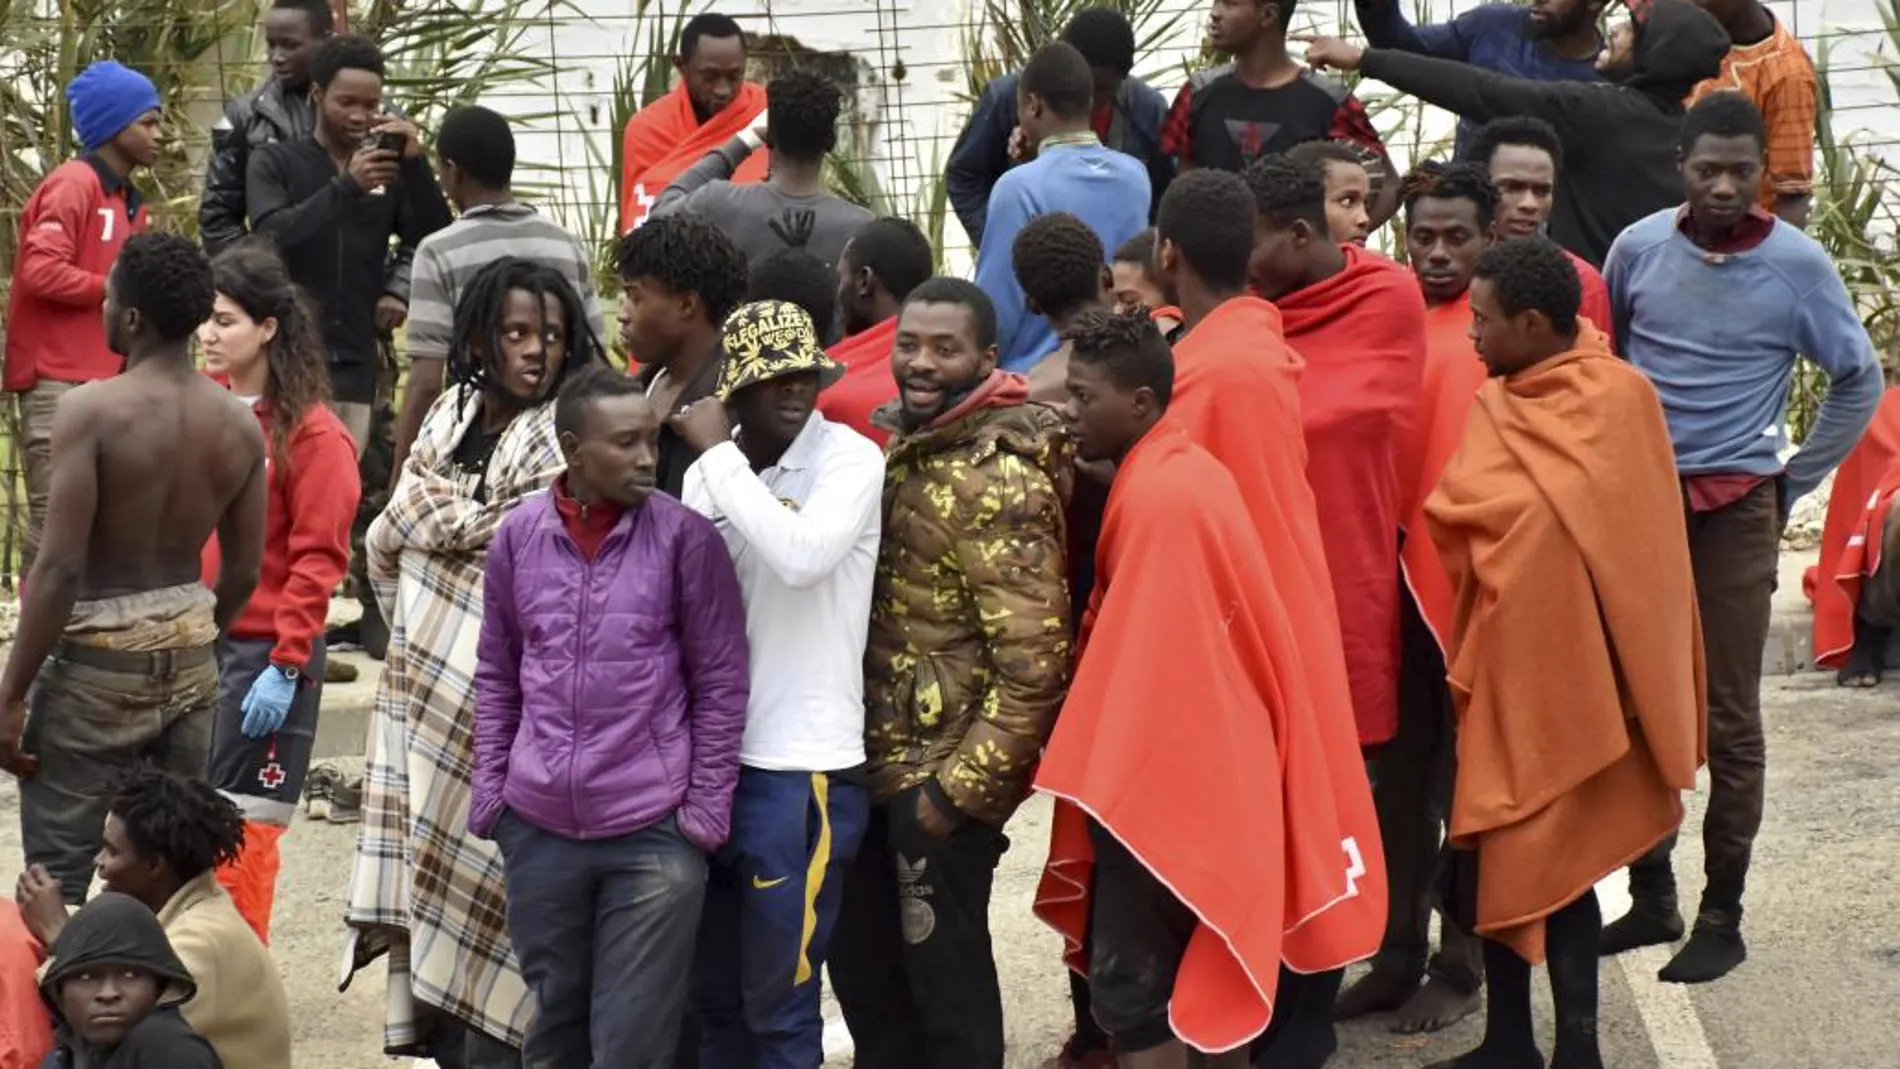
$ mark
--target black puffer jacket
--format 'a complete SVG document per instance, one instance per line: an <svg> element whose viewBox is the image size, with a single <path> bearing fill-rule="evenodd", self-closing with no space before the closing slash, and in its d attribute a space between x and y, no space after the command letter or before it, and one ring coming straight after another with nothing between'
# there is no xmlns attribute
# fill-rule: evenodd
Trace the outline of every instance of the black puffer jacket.
<svg viewBox="0 0 1900 1069"><path fill-rule="evenodd" d="M1631 223L1684 200L1677 155L1685 97L1697 83L1718 73L1731 39L1715 18L1686 0L1655 0L1636 32L1633 73L1621 83L1547 82L1505 76L1454 61L1384 49L1367 50L1359 70L1365 75L1478 123L1505 116L1530 115L1550 123L1561 137L1566 161L1558 180L1549 226L1552 239L1599 267L1616 237Z"/></svg>
<svg viewBox="0 0 1900 1069"><path fill-rule="evenodd" d="M54 941L42 973L41 992L57 1023L56 1045L43 1064L43 1069L71 1069L82 1065L98 1069L224 1069L212 1047L185 1023L177 1007L195 996L196 983L171 946L154 913L144 904L125 895L107 892L92 900L71 918ZM58 993L64 981L85 971L111 967L131 967L156 975L161 986L157 1006L129 1029L114 1047L103 1049L89 1046L65 1016Z"/></svg>
<svg viewBox="0 0 1900 1069"><path fill-rule="evenodd" d="M213 153L207 171L200 207L200 234L207 253L213 254L244 237L248 231L245 188L248 161L253 149L277 141L297 141L313 137L315 114L307 93L288 93L274 76L250 93L226 103L221 121L212 131Z"/></svg>

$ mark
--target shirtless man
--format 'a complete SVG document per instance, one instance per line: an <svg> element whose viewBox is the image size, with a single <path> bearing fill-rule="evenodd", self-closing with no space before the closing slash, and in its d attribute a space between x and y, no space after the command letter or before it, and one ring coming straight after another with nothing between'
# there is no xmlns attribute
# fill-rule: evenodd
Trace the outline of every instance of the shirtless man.
<svg viewBox="0 0 1900 1069"><path fill-rule="evenodd" d="M264 533L266 491L263 435L250 408L193 368L190 336L213 312L213 283L209 262L196 245L176 236L147 234L128 240L108 280L105 316L108 345L126 360L123 374L76 388L61 400L52 428L53 473L43 546L26 584L18 633L0 682L0 766L21 778L21 822L27 863L47 866L71 904L84 901L100 842L110 780L134 763L149 762L181 775L202 776L208 763L218 680L213 641L238 613L258 580ZM224 557L215 592L199 582L200 553L215 528Z"/></svg>

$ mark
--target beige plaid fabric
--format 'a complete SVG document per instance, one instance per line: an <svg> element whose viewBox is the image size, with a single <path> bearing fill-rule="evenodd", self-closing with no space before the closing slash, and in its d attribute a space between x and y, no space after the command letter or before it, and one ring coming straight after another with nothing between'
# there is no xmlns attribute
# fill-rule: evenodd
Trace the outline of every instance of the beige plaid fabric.
<svg viewBox="0 0 1900 1069"><path fill-rule="evenodd" d="M431 408L387 508L369 529L366 544L371 582L392 628L389 653L374 704L363 810L347 913L351 936L345 979L386 952L389 956L385 1049L393 1054L418 1053L431 1011L445 1012L491 1036L520 1047L533 1006L507 939L502 864L495 845L467 833L471 782L474 692L485 552L501 519L526 496L549 485L563 468L550 403L519 415L506 428L484 473L461 473L452 460L455 448L480 415L480 399L452 388Z"/></svg>

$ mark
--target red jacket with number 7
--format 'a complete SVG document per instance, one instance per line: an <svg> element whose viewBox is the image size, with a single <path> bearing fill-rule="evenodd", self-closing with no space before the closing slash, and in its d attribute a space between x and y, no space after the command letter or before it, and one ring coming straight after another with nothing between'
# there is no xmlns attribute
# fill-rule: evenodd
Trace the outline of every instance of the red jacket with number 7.
<svg viewBox="0 0 1900 1069"><path fill-rule="evenodd" d="M103 318L107 276L127 238L146 229L147 214L138 190L93 155L65 162L47 175L31 196L18 222L19 244L9 298L4 359L4 389L24 392L44 379L78 383L110 377L122 370L123 359L107 347Z"/></svg>

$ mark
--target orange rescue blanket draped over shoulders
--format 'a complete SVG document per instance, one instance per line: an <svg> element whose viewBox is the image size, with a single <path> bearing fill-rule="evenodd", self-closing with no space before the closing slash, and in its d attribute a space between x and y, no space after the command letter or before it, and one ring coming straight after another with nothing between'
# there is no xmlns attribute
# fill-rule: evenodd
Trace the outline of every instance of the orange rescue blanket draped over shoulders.
<svg viewBox="0 0 1900 1069"><path fill-rule="evenodd" d="M1889 388L1863 438L1836 473L1824 527L1819 565L1804 576L1804 587L1813 604L1813 649L1817 664L1836 670L1844 666L1854 643L1853 620L1863 579L1878 565L1886 517L1895 494L1900 492L1900 388Z"/></svg>
<svg viewBox="0 0 1900 1069"><path fill-rule="evenodd" d="M753 125L766 108L766 92L761 86L745 81L731 104L702 124L697 117L683 80L666 94L630 117L623 134L620 200L622 234L630 231L643 222L650 206L674 179L709 152ZM734 182L755 182L764 179L769 167L769 152L762 148L749 156L731 177Z"/></svg>
<svg viewBox="0 0 1900 1069"><path fill-rule="evenodd" d="M1261 1032L1270 1020L1278 974L1261 962L1264 945L1232 946L1228 906L1248 915L1278 893L1278 961L1303 974L1330 970L1367 957L1377 949L1386 922L1386 879L1376 820L1357 742L1338 627L1305 466L1298 412L1298 360L1282 345L1278 312L1264 300L1239 297L1220 306L1176 345L1177 382L1167 420L1215 458L1234 481L1268 567L1247 588L1275 598L1293 627L1270 651L1239 662L1274 712L1267 743L1210 726L1204 739L1213 750L1228 749L1246 773L1233 776L1183 764L1186 779L1102 784L1103 795L1082 800L1121 811L1120 790L1130 790L1124 821L1146 822L1139 831L1109 826L1211 926L1230 938L1202 936L1178 980L1172 1014L1177 1033L1204 1051L1226 1050ZM1198 725L1199 701L1180 698L1187 657L1229 657L1231 637L1212 636L1195 655L1161 644L1171 655L1155 661L1126 646L1136 621L1113 623L1105 615L1088 632L1080 673L1113 673L1116 714L1145 687L1154 688L1153 711ZM1071 966L1086 971L1081 941L1093 855L1079 811L1059 805L1054 821L1049 865L1038 892L1037 913L1067 936ZM1177 584L1207 570L1176 546L1146 559L1119 547L1119 522L1161 522L1135 512L1117 521L1116 496L1134 497L1127 468L1117 476L1097 553L1097 598L1124 595L1117 605L1138 604L1146 583ZM1278 852L1252 840L1242 859L1227 810L1180 810L1169 799L1179 791L1231 791L1226 803L1256 814L1284 813ZM1163 868L1138 843L1155 834L1169 839L1198 869L1186 876ZM1129 760L1154 748L1135 720L1093 745L1130 749ZM1039 783L1056 793L1080 796L1063 760L1045 759ZM1058 733L1073 707L1088 708L1096 691L1072 687ZM1141 684L1134 665L1151 665L1158 674ZM1213 897L1198 901L1187 885L1204 883ZM1251 560L1254 550L1228 546L1222 552ZM1091 668L1088 653L1100 645L1104 653ZM1156 634L1177 628L1169 616Z"/></svg>
<svg viewBox="0 0 1900 1069"><path fill-rule="evenodd" d="M1477 930L1535 963L1544 959L1544 919L1667 836L1682 820L1681 791L1692 789L1705 753L1706 700L1702 644L1680 491L1660 402L1645 378L1592 338L1581 348L1479 388L1463 444L1425 508L1432 535L1458 588L1448 672L1458 710L1458 770L1450 826L1454 846L1478 850Z"/></svg>
<svg viewBox="0 0 1900 1069"><path fill-rule="evenodd" d="M1348 246L1345 268L1334 276L1275 301L1285 321L1285 339L1307 362L1298 387L1308 453L1308 476L1318 504L1325 551L1340 613L1360 742L1369 746L1387 741L1396 733L1399 642L1399 533L1402 517L1396 457L1409 436L1425 364L1423 302L1411 271L1375 253Z"/></svg>

